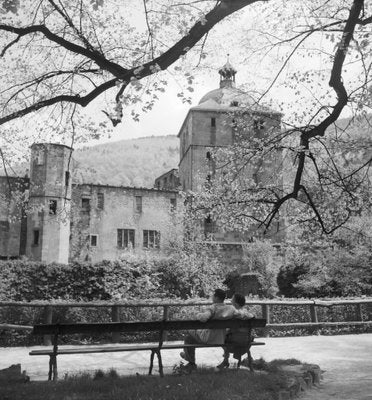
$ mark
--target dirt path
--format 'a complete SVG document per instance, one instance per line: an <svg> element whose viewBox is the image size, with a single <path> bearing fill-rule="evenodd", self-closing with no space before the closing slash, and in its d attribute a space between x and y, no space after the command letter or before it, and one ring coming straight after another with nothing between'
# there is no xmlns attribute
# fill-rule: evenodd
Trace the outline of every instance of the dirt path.
<svg viewBox="0 0 372 400"><path fill-rule="evenodd" d="M265 338L266 346L258 346L251 351L254 358L262 357L266 360L295 358L301 361L318 364L325 371L323 383L319 387L307 392L301 396L301 400L372 400L372 334L363 334L359 335L325 336L317 336L286 338ZM149 363L149 352L132 352L130 353L111 353L62 356L58 358L59 377L63 378L66 373L70 374L85 371L93 371L97 369L109 370L111 368L115 368L119 374L146 374ZM8 367L12 364L21 363L22 367L33 380L41 380L46 379L48 371L48 357L41 356L33 357L28 355L30 348L19 348L0 348L0 369ZM209 366L217 365L221 360L222 351L215 349L197 349L197 363ZM180 361L179 350L163 351L163 359L166 373L171 373L172 367Z"/></svg>

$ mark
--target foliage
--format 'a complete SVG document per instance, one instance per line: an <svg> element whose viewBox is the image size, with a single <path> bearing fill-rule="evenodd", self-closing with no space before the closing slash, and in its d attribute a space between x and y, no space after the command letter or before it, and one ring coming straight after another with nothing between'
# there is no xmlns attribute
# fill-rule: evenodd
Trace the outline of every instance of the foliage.
<svg viewBox="0 0 372 400"><path fill-rule="evenodd" d="M250 280L258 280L258 293L260 297L269 298L275 296L278 290L276 281L280 266L280 257L270 241L258 240L258 239L250 243L245 243L243 246L243 259L239 266L228 273L225 282L233 292L236 291L237 284L242 280L242 274L250 275Z"/></svg>
<svg viewBox="0 0 372 400"><path fill-rule="evenodd" d="M281 267L277 280L281 295L289 297L328 297L351 296L372 295L372 275L370 267L372 259L372 247L368 244L366 245L354 243L349 238L347 246L343 240L344 246L340 246L336 241L340 241L340 234L327 244L323 243L323 247L310 251L305 252L305 248L300 248L290 251L287 259L287 263Z"/></svg>
<svg viewBox="0 0 372 400"><path fill-rule="evenodd" d="M166 136L164 137L148 137L135 140L126 140L118 142L89 147L75 151L73 157L75 161L73 183L90 183L116 185L142 187L153 187L156 178L171 169L177 167L178 161L178 139L174 136Z"/></svg>
<svg viewBox="0 0 372 400"><path fill-rule="evenodd" d="M169 265L163 264L159 272L161 273L161 284L166 293L170 293L180 298L184 299L198 297L209 298L215 289L223 286L223 282L226 272L226 268L216 255L216 249L205 244L192 242L184 242L184 245L176 250L174 249L170 252Z"/></svg>
<svg viewBox="0 0 372 400"><path fill-rule="evenodd" d="M0 261L0 300L6 301L64 300L90 301L105 300L137 300L153 298L170 297L182 298L197 297L208 297L215 287L220 287L223 279L223 269L220 263L209 251L204 251L201 246L196 252L185 251L167 256L150 255L146 253L141 255L127 254L119 260L113 261L103 261L95 264L75 262L67 265L53 263L49 264L24 260Z"/></svg>
<svg viewBox="0 0 372 400"><path fill-rule="evenodd" d="M126 140L75 149L73 153L73 184L91 183L118 186L153 187L155 179L172 168L176 168L178 163L179 151L179 142L176 136L168 135L170 136L151 136L138 139ZM23 177L29 169L29 162L25 162L13 165L12 171L8 171L9 175L16 174ZM0 175L5 173L0 164ZM16 192L13 189L13 198Z"/></svg>
<svg viewBox="0 0 372 400"><path fill-rule="evenodd" d="M277 282L280 294L286 297L295 297L298 291L294 284L297 284L300 278L305 275L306 271L308 271L308 266L303 264L299 264L293 263L295 264L288 264L281 266L277 278Z"/></svg>

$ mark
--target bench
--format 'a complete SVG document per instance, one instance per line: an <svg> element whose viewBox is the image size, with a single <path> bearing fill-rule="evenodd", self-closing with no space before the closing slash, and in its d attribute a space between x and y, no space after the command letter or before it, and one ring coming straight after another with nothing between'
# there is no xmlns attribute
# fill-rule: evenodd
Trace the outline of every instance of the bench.
<svg viewBox="0 0 372 400"><path fill-rule="evenodd" d="M29 353L32 356L49 355L49 367L48 380L56 380L58 376L57 367L57 355L80 354L114 352L143 351L151 351L149 373L151 376L155 353L157 356L160 376L163 376L163 367L161 354L161 350L176 349L187 347L203 348L214 347L223 347L223 344L208 344L186 345L180 344L164 343L165 333L168 331L185 331L195 329L232 329L247 328L246 342L244 344L247 348L248 361L250 370L253 371L250 351L250 347L256 345L264 345L265 343L253 341L252 336L252 329L257 328L263 328L266 324L266 320L253 318L248 320L233 319L223 320L211 320L204 322L197 320L181 320L173 321L169 320L141 322L85 323L34 325L32 333L35 335L52 335L52 339L53 347L49 349L38 350L34 350ZM58 342L59 336L72 334L113 333L138 333L141 332L157 332L159 339L157 344L124 345L115 344L108 346L84 345L76 346L73 348L58 348ZM238 359L238 368L242 360ZM237 344L241 347L242 343Z"/></svg>

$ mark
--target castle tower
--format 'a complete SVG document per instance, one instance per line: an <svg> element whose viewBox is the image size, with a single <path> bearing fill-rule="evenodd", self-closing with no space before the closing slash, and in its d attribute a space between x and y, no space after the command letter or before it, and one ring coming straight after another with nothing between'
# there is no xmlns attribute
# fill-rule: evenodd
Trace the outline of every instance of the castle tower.
<svg viewBox="0 0 372 400"><path fill-rule="evenodd" d="M256 139L280 131L281 113L261 105L248 93L236 88L235 83L235 78L237 71L227 59L226 64L218 70L220 77L219 88L211 91L204 95L197 106L191 107L178 134L180 141L180 152L179 175L181 187L186 192L199 192L209 181L213 182L213 177L217 169L215 163L211 155L215 149L226 147L238 142L244 133L246 138ZM258 180L263 178L262 174L267 174L269 170L257 172L256 166L252 165L247 167L247 173L251 176L256 174L254 178ZM205 233L211 232L211 221L204 221L204 227ZM220 235L221 241L237 239L237 234L232 234L228 240L226 235ZM271 168L277 168L271 162ZM282 157L278 155L276 162Z"/></svg>
<svg viewBox="0 0 372 400"><path fill-rule="evenodd" d="M27 235L26 256L33 260L47 262L67 263L69 254L70 219L72 154L73 149L67 146L58 144L46 144L32 144L31 149L29 212L27 226Z"/></svg>

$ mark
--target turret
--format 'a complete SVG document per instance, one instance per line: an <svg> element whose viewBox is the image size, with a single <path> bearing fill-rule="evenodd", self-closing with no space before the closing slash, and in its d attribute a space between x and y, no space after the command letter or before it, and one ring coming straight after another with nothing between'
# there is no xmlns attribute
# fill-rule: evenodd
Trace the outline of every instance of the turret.
<svg viewBox="0 0 372 400"><path fill-rule="evenodd" d="M29 212L27 226L27 239L26 256L36 261L67 263L69 254L70 218L71 192L72 148L64 145L43 143L44 144L32 144L31 149Z"/></svg>

